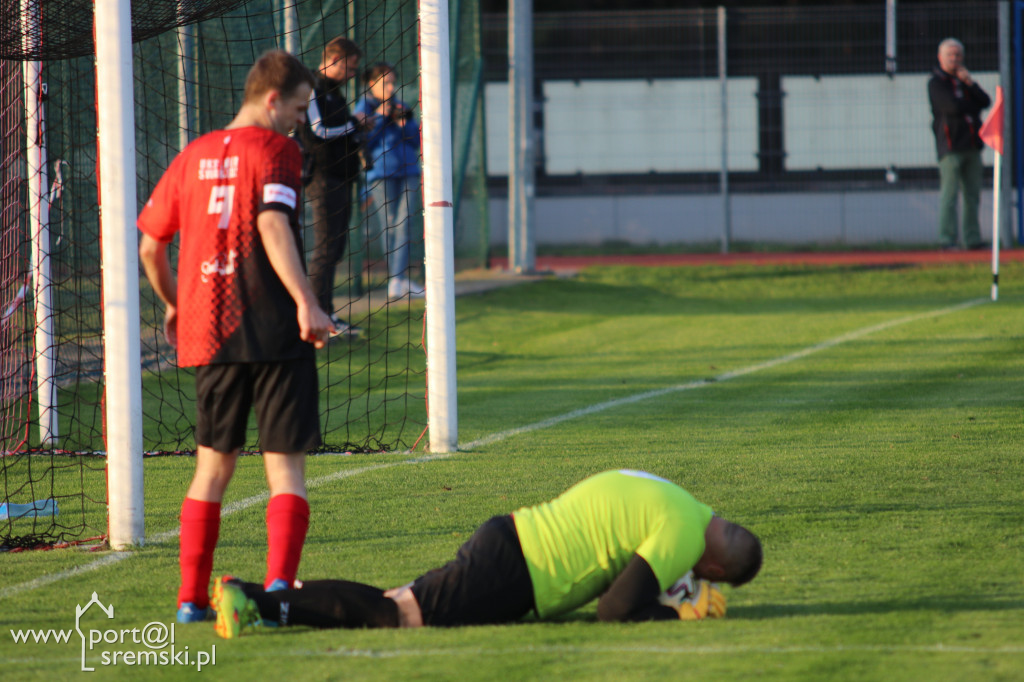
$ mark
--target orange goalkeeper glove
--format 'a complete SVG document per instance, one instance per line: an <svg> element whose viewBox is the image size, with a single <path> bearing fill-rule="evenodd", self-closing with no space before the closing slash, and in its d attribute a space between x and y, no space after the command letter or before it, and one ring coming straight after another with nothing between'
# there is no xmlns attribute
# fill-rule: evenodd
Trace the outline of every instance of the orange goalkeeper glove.
<svg viewBox="0 0 1024 682"><path fill-rule="evenodd" d="M693 621L708 618L720 618L726 615L726 599L718 585L705 580L694 580L694 589L692 594L689 598L682 601L677 609L681 620Z"/></svg>

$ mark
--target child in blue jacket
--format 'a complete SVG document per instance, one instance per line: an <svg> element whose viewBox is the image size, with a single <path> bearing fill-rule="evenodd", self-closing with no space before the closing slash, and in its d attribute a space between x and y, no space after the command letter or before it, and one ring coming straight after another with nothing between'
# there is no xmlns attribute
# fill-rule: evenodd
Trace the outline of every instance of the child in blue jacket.
<svg viewBox="0 0 1024 682"><path fill-rule="evenodd" d="M377 211L383 224L382 241L387 260L389 276L388 289L389 299L424 296L424 289L409 279L410 224L413 211L419 210L420 168L420 127L409 107L395 96L396 78L394 67L386 63L377 63L368 69L365 79L369 92L354 106L355 116L366 115L367 126L364 152L372 166L367 172L368 192L373 204L371 211Z"/></svg>

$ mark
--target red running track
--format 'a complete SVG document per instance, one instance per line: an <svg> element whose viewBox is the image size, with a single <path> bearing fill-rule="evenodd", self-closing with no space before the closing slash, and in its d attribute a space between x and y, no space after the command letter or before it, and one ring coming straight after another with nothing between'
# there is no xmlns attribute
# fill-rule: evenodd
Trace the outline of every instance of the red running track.
<svg viewBox="0 0 1024 682"><path fill-rule="evenodd" d="M681 266L696 265L730 265L741 264L764 265L785 264L808 265L917 265L991 262L991 250L960 251L924 250L920 251L861 251L765 253L696 254L597 255L593 256L540 256L536 258L537 271L555 271L576 270L593 265ZM1024 261L1024 249L1007 250L1000 250L1000 262ZM495 270L508 270L507 258L491 258L490 267Z"/></svg>

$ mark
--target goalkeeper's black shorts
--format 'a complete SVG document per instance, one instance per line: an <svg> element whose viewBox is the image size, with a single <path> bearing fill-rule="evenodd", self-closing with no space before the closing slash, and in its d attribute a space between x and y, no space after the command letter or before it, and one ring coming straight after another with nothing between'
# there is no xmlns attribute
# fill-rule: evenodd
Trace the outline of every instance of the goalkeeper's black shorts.
<svg viewBox="0 0 1024 682"><path fill-rule="evenodd" d="M459 548L455 559L440 568L432 570L415 580L411 589L421 608L424 625L435 626L448 626L512 622L519 619L535 608L533 588L512 516L494 516L478 528L468 541Z"/></svg>

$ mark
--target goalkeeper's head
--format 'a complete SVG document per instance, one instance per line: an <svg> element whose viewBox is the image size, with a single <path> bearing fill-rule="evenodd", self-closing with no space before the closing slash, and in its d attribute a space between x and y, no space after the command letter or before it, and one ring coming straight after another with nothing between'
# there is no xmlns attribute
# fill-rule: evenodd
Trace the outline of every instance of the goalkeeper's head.
<svg viewBox="0 0 1024 682"><path fill-rule="evenodd" d="M734 586L740 586L752 580L757 574L762 564L763 552L759 539L744 527L716 516L712 518L705 532L705 551L692 569L696 577L715 582L726 582Z"/></svg>

